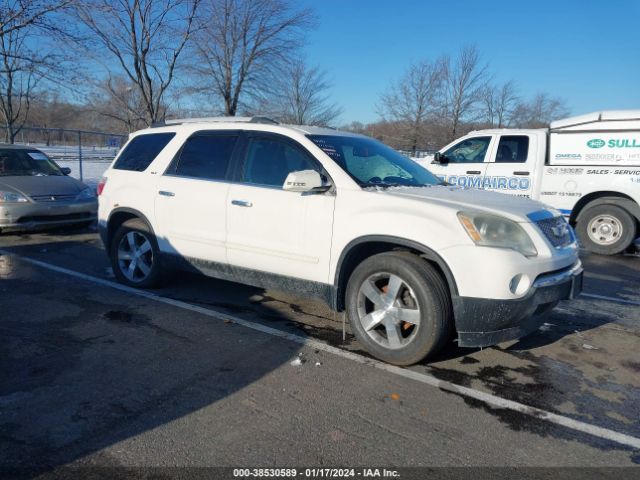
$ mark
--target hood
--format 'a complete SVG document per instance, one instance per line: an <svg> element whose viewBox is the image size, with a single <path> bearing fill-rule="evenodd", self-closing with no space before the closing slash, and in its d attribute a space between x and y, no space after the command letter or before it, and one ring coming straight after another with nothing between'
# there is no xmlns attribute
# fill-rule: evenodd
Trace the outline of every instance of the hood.
<svg viewBox="0 0 640 480"><path fill-rule="evenodd" d="M518 222L529 222L527 215L544 210L556 216L560 214L547 205L527 198L513 196L495 192L447 186L418 187L394 187L383 190L384 194L416 200L444 204L454 209L462 211L482 211L490 214L501 215Z"/></svg>
<svg viewBox="0 0 640 480"><path fill-rule="evenodd" d="M64 195L77 194L86 187L83 183L73 177L65 176L4 176L0 178L0 190L12 190L27 196L40 195Z"/></svg>

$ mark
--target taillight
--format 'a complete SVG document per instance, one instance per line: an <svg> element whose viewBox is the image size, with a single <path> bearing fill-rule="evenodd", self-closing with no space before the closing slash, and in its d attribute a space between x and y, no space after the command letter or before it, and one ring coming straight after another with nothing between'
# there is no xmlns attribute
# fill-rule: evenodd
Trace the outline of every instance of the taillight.
<svg viewBox="0 0 640 480"><path fill-rule="evenodd" d="M107 177L102 177L100 181L97 186L96 192L99 197L101 195L103 191L107 181Z"/></svg>

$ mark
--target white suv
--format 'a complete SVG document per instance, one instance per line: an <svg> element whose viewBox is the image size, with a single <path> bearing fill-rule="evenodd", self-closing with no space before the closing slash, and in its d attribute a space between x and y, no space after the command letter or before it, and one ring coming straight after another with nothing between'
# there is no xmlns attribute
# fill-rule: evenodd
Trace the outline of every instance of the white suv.
<svg viewBox="0 0 640 480"><path fill-rule="evenodd" d="M572 298L581 291L582 269L573 232L558 211L528 199L449 186L414 162L381 143L365 136L314 127L280 125L263 117L179 120L134 133L99 185L99 229L118 281L133 287L153 287L164 272L177 268L196 270L210 276L265 288L287 290L322 298L338 311L346 310L356 337L372 355L394 364L409 365L437 352L455 332L459 346L480 347L518 338L537 328L543 315L560 300Z"/></svg>

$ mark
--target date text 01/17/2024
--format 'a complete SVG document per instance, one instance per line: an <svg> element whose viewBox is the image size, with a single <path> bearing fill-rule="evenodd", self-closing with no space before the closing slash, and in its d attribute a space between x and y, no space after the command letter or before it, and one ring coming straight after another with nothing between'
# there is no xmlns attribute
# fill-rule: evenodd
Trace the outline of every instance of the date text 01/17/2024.
<svg viewBox="0 0 640 480"><path fill-rule="evenodd" d="M233 470L233 478L239 478L252 477L256 478L260 477L279 478L358 478L399 478L400 476L397 470L382 468L307 468L303 469L289 468L240 468Z"/></svg>

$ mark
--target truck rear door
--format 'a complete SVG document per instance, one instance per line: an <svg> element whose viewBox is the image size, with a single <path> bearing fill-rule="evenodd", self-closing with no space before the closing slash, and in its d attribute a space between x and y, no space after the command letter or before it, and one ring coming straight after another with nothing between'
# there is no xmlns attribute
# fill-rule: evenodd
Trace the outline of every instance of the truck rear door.
<svg viewBox="0 0 640 480"><path fill-rule="evenodd" d="M532 197L534 176L536 168L537 152L536 135L521 133L509 134L501 134L496 137L497 145L491 154L483 183L483 189L524 197Z"/></svg>

